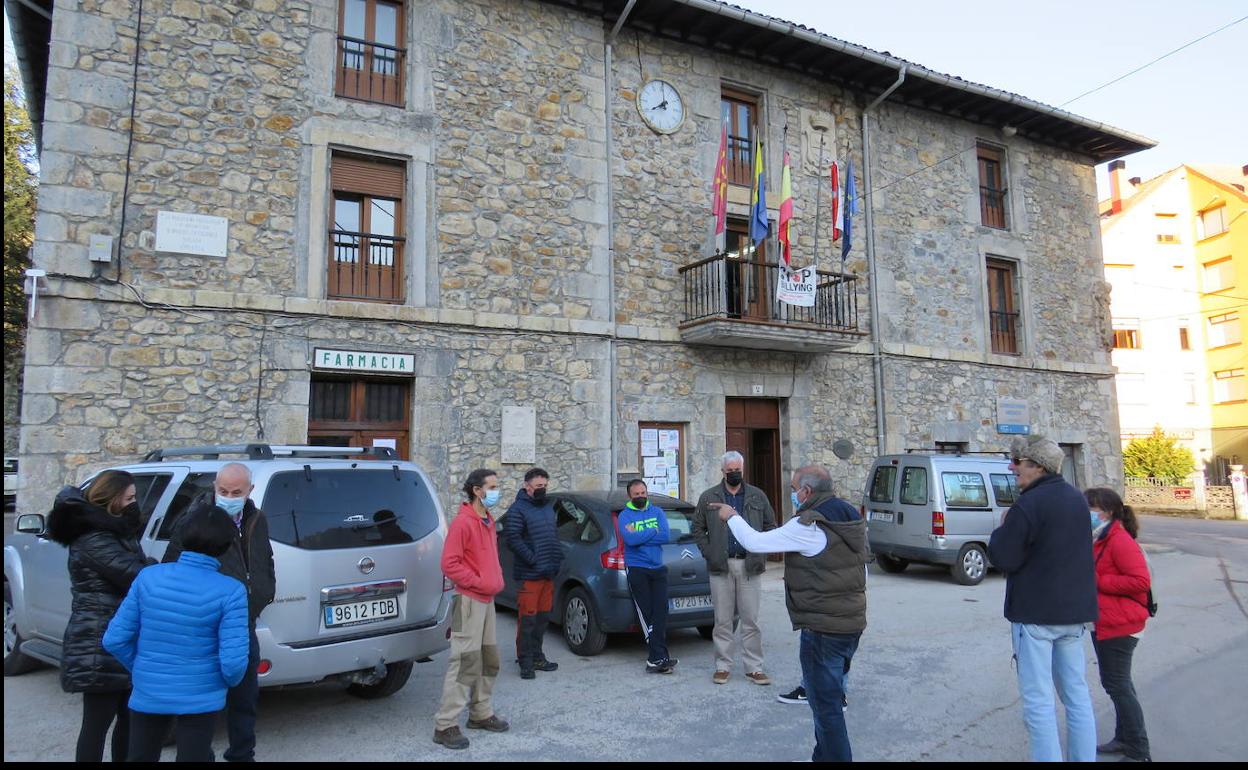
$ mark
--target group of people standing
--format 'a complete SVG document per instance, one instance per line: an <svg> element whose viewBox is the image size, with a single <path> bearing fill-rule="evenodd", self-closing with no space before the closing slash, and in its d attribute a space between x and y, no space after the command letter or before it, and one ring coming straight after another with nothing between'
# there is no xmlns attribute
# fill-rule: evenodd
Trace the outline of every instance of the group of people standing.
<svg viewBox="0 0 1248 770"><path fill-rule="evenodd" d="M265 516L251 501L251 473L245 465L231 462L217 471L213 493L193 502L174 529L162 565L145 555L139 543L143 522L132 474L116 470L103 471L82 491L69 485L58 494L48 518L48 536L67 547L72 593L71 616L64 636L61 681L64 691L83 693L83 717L76 748L76 761L102 761L108 729L113 726L111 753L113 761L156 761L164 744L173 739L179 761L213 761L212 740L219 711L226 710L230 746L223 756L230 761L254 761L259 652L254 623L273 598L277 582Z"/></svg>

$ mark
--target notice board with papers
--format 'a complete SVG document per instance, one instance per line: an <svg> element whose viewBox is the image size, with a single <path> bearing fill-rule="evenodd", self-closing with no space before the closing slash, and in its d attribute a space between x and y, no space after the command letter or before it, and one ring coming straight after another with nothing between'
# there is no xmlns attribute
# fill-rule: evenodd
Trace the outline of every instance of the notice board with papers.
<svg viewBox="0 0 1248 770"><path fill-rule="evenodd" d="M683 425L674 423L640 422L639 427L639 466L644 480L650 492L683 499L684 463Z"/></svg>

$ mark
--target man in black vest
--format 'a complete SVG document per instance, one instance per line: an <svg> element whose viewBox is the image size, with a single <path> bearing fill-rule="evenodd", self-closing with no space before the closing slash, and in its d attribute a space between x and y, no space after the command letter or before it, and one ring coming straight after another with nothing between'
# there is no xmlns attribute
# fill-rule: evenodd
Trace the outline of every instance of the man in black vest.
<svg viewBox="0 0 1248 770"><path fill-rule="evenodd" d="M852 753L842 709L843 675L853 657L866 624L866 566L868 551L865 524L855 507L834 495L830 474L824 467L811 465L795 471L791 482L792 498L796 515L780 528L765 532L754 531L730 505L717 504L719 514L739 543L752 553L786 553L785 566L786 602L794 629L801 631L800 656L807 696L814 718L816 744L811 761L852 761Z"/></svg>

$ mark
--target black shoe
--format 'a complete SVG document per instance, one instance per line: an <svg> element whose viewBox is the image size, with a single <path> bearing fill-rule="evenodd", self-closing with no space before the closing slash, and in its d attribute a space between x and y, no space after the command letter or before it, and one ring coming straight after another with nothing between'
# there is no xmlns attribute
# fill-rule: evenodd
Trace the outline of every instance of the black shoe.
<svg viewBox="0 0 1248 770"><path fill-rule="evenodd" d="M1133 757L1128 755L1123 757L1118 761L1123 762L1150 762L1152 761L1150 757Z"/></svg>
<svg viewBox="0 0 1248 770"><path fill-rule="evenodd" d="M782 694L777 696L777 700L782 703L791 704L804 704L808 705L808 699L804 688L799 686L790 692Z"/></svg>
<svg viewBox="0 0 1248 770"><path fill-rule="evenodd" d="M558 663L542 659L534 663L534 669L538 671L551 672L558 670L559 666Z"/></svg>
<svg viewBox="0 0 1248 770"><path fill-rule="evenodd" d="M678 659L674 658L668 658L663 662L674 668L678 663Z"/></svg>
<svg viewBox="0 0 1248 770"><path fill-rule="evenodd" d="M532 680L536 678L535 670L531 669L522 669L520 674L520 678L524 680Z"/></svg>
<svg viewBox="0 0 1248 770"><path fill-rule="evenodd" d="M469 748L470 741L462 734L458 726L453 726L443 731L434 730L433 741L450 749L460 750Z"/></svg>
<svg viewBox="0 0 1248 770"><path fill-rule="evenodd" d="M1120 754L1125 752L1125 745L1120 742L1116 737L1108 742L1097 746L1097 753L1114 754Z"/></svg>

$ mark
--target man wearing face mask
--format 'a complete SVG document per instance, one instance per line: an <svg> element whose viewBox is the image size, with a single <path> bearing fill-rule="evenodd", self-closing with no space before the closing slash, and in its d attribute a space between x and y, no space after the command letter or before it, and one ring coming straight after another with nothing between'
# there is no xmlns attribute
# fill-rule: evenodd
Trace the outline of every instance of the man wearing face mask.
<svg viewBox="0 0 1248 770"><path fill-rule="evenodd" d="M229 515L235 526L236 537L229 550L219 557L219 572L237 579L245 585L248 593L250 650L247 670L241 682L228 690L226 706L229 746L224 755L226 761L255 761L255 728L259 696L258 670L259 646L255 629L259 614L274 600L276 585L275 568L267 521L263 513L249 498L254 488L250 469L242 463L228 463L217 470L212 497L206 495L194 502L174 531L162 562L177 562L183 550L181 535L182 524L199 515L205 515L215 507Z"/></svg>
<svg viewBox="0 0 1248 770"><path fill-rule="evenodd" d="M624 552L627 580L631 594L649 630L647 635L648 653L646 668L647 673L672 674L678 661L670 657L666 644L666 627L668 611L668 577L662 546L670 541L670 527L664 511L649 501L647 485L639 478L627 483L626 490L629 500L618 516L618 530L625 547Z"/></svg>
<svg viewBox="0 0 1248 770"><path fill-rule="evenodd" d="M734 617L739 616L742 656L746 678L754 684L768 685L772 682L764 671L762 636L758 621L760 601L760 576L765 570L766 556L747 552L715 513L714 505L728 504L756 531L767 531L775 528L775 513L764 491L743 481L744 458L739 452L729 451L722 456L723 481L701 493L694 513L691 532L708 565L715 616L714 633L715 661L714 684L728 683L735 658L734 643Z"/></svg>
<svg viewBox="0 0 1248 770"><path fill-rule="evenodd" d="M554 503L547 498L549 474L541 468L532 468L524 475L524 484L503 518L506 541L514 556L513 577L519 583L516 649L522 679L535 679L535 671L554 672L559 664L547 660L542 650L543 638L548 623L553 602L553 578L558 574L564 555L557 536Z"/></svg>

